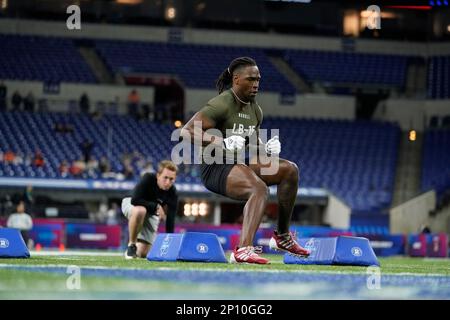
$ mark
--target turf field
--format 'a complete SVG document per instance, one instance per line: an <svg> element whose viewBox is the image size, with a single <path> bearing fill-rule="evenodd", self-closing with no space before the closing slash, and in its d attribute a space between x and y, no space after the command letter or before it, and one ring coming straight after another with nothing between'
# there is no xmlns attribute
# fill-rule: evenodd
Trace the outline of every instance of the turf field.
<svg viewBox="0 0 450 320"><path fill-rule="evenodd" d="M380 258L381 267L377 278L377 270L369 270L365 267L296 265L284 265L281 255L270 255L271 264L263 266L255 265L239 265L212 263L170 262L150 262L144 259L124 260L121 253L89 252L43 252L33 253L31 259L0 259L0 299L190 299L323 299L450 299L450 259L431 259L396 257L390 258Z"/></svg>

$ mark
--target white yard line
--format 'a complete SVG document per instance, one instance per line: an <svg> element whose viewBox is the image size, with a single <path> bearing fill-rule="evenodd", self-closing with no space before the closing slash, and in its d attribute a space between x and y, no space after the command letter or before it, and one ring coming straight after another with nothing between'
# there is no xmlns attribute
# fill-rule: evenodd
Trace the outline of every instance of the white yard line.
<svg viewBox="0 0 450 320"><path fill-rule="evenodd" d="M79 267L82 268L97 270L147 270L170 271L189 271L224 272L237 272L260 273L269 273L273 274L282 273L315 274L329 274L352 275L366 275L365 270L360 272L358 271L349 271L305 270L259 270L251 269L253 270L237 269L233 270L213 268L204 268L200 269L196 268L184 268L158 267L150 269L146 269L137 267L114 267L90 265L84 265ZM72 266L75 264L36 264L32 265L26 264L0 264L0 268L5 268L24 267L32 269L35 268L62 268ZM434 277L450 277L450 275L440 274L427 274L403 272L404 273L394 273L391 272L387 273L381 273L381 275L398 276Z"/></svg>
<svg viewBox="0 0 450 320"><path fill-rule="evenodd" d="M33 256L121 256L124 254L121 252L105 252L81 251L83 250L77 251L73 250L67 251L59 251L44 250L40 251L30 251L30 255Z"/></svg>

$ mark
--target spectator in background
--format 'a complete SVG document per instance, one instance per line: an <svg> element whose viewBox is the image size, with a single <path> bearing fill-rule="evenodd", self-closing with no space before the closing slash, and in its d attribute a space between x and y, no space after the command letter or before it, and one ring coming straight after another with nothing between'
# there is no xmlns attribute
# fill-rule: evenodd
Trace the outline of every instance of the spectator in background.
<svg viewBox="0 0 450 320"><path fill-rule="evenodd" d="M24 160L24 164L27 166L31 166L33 162L34 157L33 152L32 154L31 152L26 154Z"/></svg>
<svg viewBox="0 0 450 320"><path fill-rule="evenodd" d="M48 110L48 103L47 99L43 98L39 99L38 100L38 112L47 112Z"/></svg>
<svg viewBox="0 0 450 320"><path fill-rule="evenodd" d="M7 108L6 102L7 92L7 88L4 84L3 81L0 81L0 111L5 111Z"/></svg>
<svg viewBox="0 0 450 320"><path fill-rule="evenodd" d="M60 174L60 176L64 178L68 176L69 172L69 166L67 160L63 160L60 164L58 169Z"/></svg>
<svg viewBox="0 0 450 320"><path fill-rule="evenodd" d="M15 160L16 156L14 152L10 150L9 150L4 153L3 160L6 164L12 164Z"/></svg>
<svg viewBox="0 0 450 320"><path fill-rule="evenodd" d="M84 158L84 162L87 164L91 157L91 153L93 148L93 142L92 142L88 140L84 140L80 145L81 150Z"/></svg>
<svg viewBox="0 0 450 320"><path fill-rule="evenodd" d="M119 212L119 208L117 203L113 202L107 212L106 217L106 224L109 225L116 225L119 223L118 218Z"/></svg>
<svg viewBox="0 0 450 320"><path fill-rule="evenodd" d="M128 96L128 114L133 117L137 119L139 118L139 111L140 97L137 91L138 90L133 89Z"/></svg>
<svg viewBox="0 0 450 320"><path fill-rule="evenodd" d="M33 191L33 187L32 185L28 185L24 191L23 196L23 200L25 204L25 210L30 213L33 214L33 208L34 200Z"/></svg>
<svg viewBox="0 0 450 320"><path fill-rule="evenodd" d="M101 203L100 203L98 211L96 213L92 214L91 219L92 220L98 223L105 223L107 219L108 206L107 203L103 202Z"/></svg>
<svg viewBox="0 0 450 320"><path fill-rule="evenodd" d="M101 157L100 160L99 165L99 169L102 174L110 171L111 167L109 162L107 158L105 157Z"/></svg>
<svg viewBox="0 0 450 320"><path fill-rule="evenodd" d="M25 201L20 201L16 208L16 212L10 215L7 221L7 228L14 228L20 230L23 238L28 247L31 247L32 245L28 235L28 231L32 229L33 223L31 216L25 212Z"/></svg>
<svg viewBox="0 0 450 320"><path fill-rule="evenodd" d="M147 173L155 173L155 168L154 170L153 164L151 159L149 159L145 164L140 173L140 176L142 176L146 174Z"/></svg>
<svg viewBox="0 0 450 320"><path fill-rule="evenodd" d="M33 93L30 91L26 97L24 99L24 111L34 112L35 104L35 99Z"/></svg>
<svg viewBox="0 0 450 320"><path fill-rule="evenodd" d="M24 157L22 152L17 152L17 153L13 161L13 164L16 165L20 165L24 163Z"/></svg>
<svg viewBox="0 0 450 320"><path fill-rule="evenodd" d="M102 178L106 179L111 178L116 178L116 173L111 171L111 165L109 161L106 157L104 157L104 156L100 158L99 165L98 167L102 175Z"/></svg>
<svg viewBox="0 0 450 320"><path fill-rule="evenodd" d="M34 156L33 163L34 166L39 167L43 167L45 164L44 156L40 150L37 150Z"/></svg>
<svg viewBox="0 0 450 320"><path fill-rule="evenodd" d="M16 90L13 94L12 99L11 101L13 106L12 110L15 111L20 111L22 102L22 97L18 91Z"/></svg>
<svg viewBox="0 0 450 320"><path fill-rule="evenodd" d="M146 161L143 155L138 151L134 151L133 154L133 160L132 160L135 165L138 172L141 172L146 163Z"/></svg>
<svg viewBox="0 0 450 320"><path fill-rule="evenodd" d="M8 194L6 194L1 200L2 208L1 215L3 216L7 216L12 213L13 213L14 209L14 205L10 195Z"/></svg>
<svg viewBox="0 0 450 320"><path fill-rule="evenodd" d="M147 121L150 120L151 108L149 104L148 103L144 103L143 105L142 103L142 119L147 120Z"/></svg>
<svg viewBox="0 0 450 320"><path fill-rule="evenodd" d="M123 178L127 180L133 179L134 177L134 170L131 164L127 163L129 164L124 164L123 169L121 173L123 174Z"/></svg>
<svg viewBox="0 0 450 320"><path fill-rule="evenodd" d="M134 171L132 165L132 159L133 155L129 153L126 153L122 155L122 164L123 168L121 172L117 176L118 179L133 179L134 175Z"/></svg>
<svg viewBox="0 0 450 320"><path fill-rule="evenodd" d="M83 158L81 158L73 162L69 170L70 174L75 177L82 177L86 169L86 163L85 163Z"/></svg>
<svg viewBox="0 0 450 320"><path fill-rule="evenodd" d="M84 114L89 114L90 110L90 103L89 98L87 94L88 93L83 93L81 97L80 96L79 104L80 112Z"/></svg>
<svg viewBox="0 0 450 320"><path fill-rule="evenodd" d="M89 160L86 165L86 169L88 177L91 178L97 178L97 171L99 168L99 163L95 156L90 156Z"/></svg>

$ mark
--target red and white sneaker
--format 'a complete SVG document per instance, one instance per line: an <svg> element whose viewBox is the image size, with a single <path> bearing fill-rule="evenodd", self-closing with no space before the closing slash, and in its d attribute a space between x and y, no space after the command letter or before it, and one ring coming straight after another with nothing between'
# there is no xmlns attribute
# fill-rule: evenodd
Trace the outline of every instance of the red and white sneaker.
<svg viewBox="0 0 450 320"><path fill-rule="evenodd" d="M246 246L248 247L242 247L240 248L236 247L234 251L231 253L230 258L230 263L239 263L260 264L270 264L269 260L259 256L258 254L262 252L262 248L260 247Z"/></svg>
<svg viewBox="0 0 450 320"><path fill-rule="evenodd" d="M278 234L275 230L273 235L269 242L269 247L274 250L278 250L283 251L295 256L302 257L308 257L312 253L308 250L302 247L295 241L293 236L291 232L283 234Z"/></svg>

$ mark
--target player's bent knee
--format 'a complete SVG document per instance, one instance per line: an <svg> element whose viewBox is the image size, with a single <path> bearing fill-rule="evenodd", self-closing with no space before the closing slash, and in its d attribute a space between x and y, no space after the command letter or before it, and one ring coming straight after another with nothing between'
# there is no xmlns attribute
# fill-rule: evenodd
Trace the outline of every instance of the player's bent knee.
<svg viewBox="0 0 450 320"><path fill-rule="evenodd" d="M255 185L252 193L255 193L266 198L268 198L269 194L269 189L266 184L262 181L258 181Z"/></svg>
<svg viewBox="0 0 450 320"><path fill-rule="evenodd" d="M298 182L299 176L299 169L297 165L293 162L289 161L287 161L283 163L284 178L292 180L297 180Z"/></svg>
<svg viewBox="0 0 450 320"><path fill-rule="evenodd" d="M290 166L291 169L289 170L292 170L293 175L297 177L298 179L299 175L299 169L296 163L292 162L289 162Z"/></svg>

